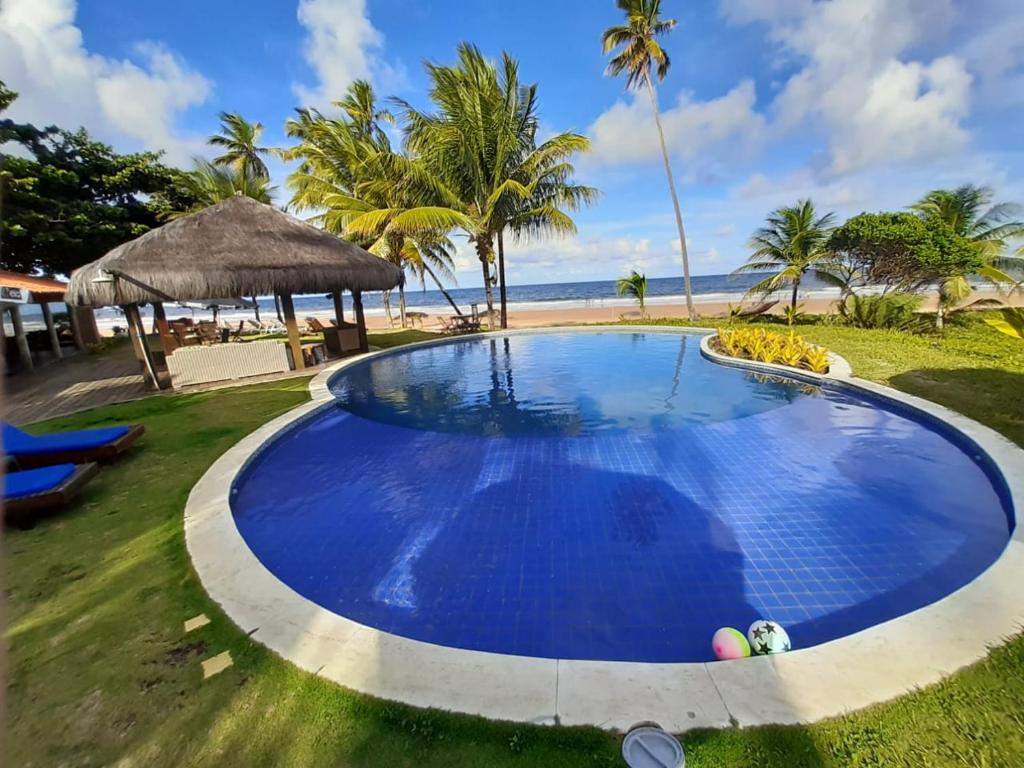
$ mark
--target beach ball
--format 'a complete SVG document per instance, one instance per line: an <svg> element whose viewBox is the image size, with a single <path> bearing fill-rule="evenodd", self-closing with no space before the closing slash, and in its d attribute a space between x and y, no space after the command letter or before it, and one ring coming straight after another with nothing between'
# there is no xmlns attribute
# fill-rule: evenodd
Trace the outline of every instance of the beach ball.
<svg viewBox="0 0 1024 768"><path fill-rule="evenodd" d="M712 639L712 646L717 659L722 660L729 660L747 657L751 656L751 649L746 637L739 631L733 628L725 627L716 631Z"/></svg>
<svg viewBox="0 0 1024 768"><path fill-rule="evenodd" d="M766 620L759 620L752 623L748 631L748 637L750 646L755 654L764 655L783 653L791 650L791 641L786 631L777 623Z"/></svg>

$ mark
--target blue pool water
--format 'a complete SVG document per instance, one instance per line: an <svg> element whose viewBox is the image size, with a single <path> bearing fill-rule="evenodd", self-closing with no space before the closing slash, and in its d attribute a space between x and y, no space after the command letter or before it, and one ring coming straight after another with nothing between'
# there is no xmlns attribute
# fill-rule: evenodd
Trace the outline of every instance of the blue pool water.
<svg viewBox="0 0 1024 768"><path fill-rule="evenodd" d="M710 636L721 626L745 627L762 616L786 625L796 649L840 637L929 604L972 580L997 558L1007 543L1013 517L1003 479L969 443L903 409L841 389L759 377L703 359L697 336L651 333L593 332L474 338L390 354L344 369L330 384L338 401L274 440L244 470L233 488L232 505L239 531L265 566L290 587L331 611L375 628L424 641L467 649L556 658L665 662L710 660Z"/></svg>

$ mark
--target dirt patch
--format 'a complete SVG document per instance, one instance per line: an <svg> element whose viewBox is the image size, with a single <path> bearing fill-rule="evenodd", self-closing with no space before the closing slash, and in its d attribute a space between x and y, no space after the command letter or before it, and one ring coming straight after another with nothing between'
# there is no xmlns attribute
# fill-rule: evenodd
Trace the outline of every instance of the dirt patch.
<svg viewBox="0 0 1024 768"><path fill-rule="evenodd" d="M191 660L203 657L207 654L207 646L205 642L199 641L199 642L177 646L167 651L164 658L165 662L171 666L176 667L182 666Z"/></svg>

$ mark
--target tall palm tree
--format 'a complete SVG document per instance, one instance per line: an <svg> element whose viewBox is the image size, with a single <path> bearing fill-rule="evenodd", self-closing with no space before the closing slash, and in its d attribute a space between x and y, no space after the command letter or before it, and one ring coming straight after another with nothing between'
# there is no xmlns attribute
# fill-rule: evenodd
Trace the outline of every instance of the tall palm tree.
<svg viewBox="0 0 1024 768"><path fill-rule="evenodd" d="M657 94L652 76L652 69L659 82L664 80L670 68L670 59L656 39L665 35L677 25L676 19L661 19L661 0L617 0L617 6L626 15L626 24L608 28L603 34L602 40L604 53L608 55L618 50L609 61L606 72L611 77L626 73L628 90L646 88L650 97L675 214L680 244L684 278L684 286L688 316L692 320L696 318L693 302L687 244L681 210L661 121Z"/></svg>
<svg viewBox="0 0 1024 768"><path fill-rule="evenodd" d="M805 199L793 206L779 208L768 216L766 226L759 229L750 239L749 246L753 251L746 264L735 270L734 274L768 271L772 273L748 290L748 294L769 293L787 286L792 287L791 308L795 313L801 282L808 273L827 283L839 286L846 285L842 269L826 246L834 220L834 214L817 215L813 202Z"/></svg>
<svg viewBox="0 0 1024 768"><path fill-rule="evenodd" d="M181 174L178 180L182 198L194 202L187 210L166 211L163 218L174 219L205 208L237 195L242 195L266 204L271 204L274 189L267 178L254 176L246 170L240 168L218 166L201 159L195 159L196 167L192 170Z"/></svg>
<svg viewBox="0 0 1024 768"><path fill-rule="evenodd" d="M634 269L629 276L621 278L616 282L616 288L618 296L631 296L637 299L639 303L641 311L645 310L645 303L647 284L646 276Z"/></svg>
<svg viewBox="0 0 1024 768"><path fill-rule="evenodd" d="M256 178L269 178L269 172L263 158L273 152L270 148L258 145L263 132L263 126L260 122L250 123L237 113L222 112L219 116L222 131L209 137L208 144L224 149L223 153L213 160L214 165L234 167Z"/></svg>
<svg viewBox="0 0 1024 768"><path fill-rule="evenodd" d="M406 126L406 145L426 177L409 180L440 205L458 210L472 223L464 229L480 261L489 315L494 307L491 270L495 257L495 239L498 243L498 278L500 285L503 328L507 323L507 298L504 270L504 233L508 228L516 238L527 238L542 234L568 234L576 231L568 212L594 200L597 191L572 182L572 157L590 148L588 140L578 133L562 133L537 145L537 85L522 85L515 60L504 53L499 67L487 60L476 47L463 43L459 46L456 66L426 65L436 112L422 112L399 100Z"/></svg>
<svg viewBox="0 0 1024 768"><path fill-rule="evenodd" d="M1015 286L1015 279L1000 268L1020 259L1024 254L1024 248L1013 256L1006 255L1007 240L1024 236L1024 221L1014 218L1021 215L1021 207L1012 203L992 203L994 193L990 187L967 184L952 190L932 190L910 208L924 219L937 219L946 223L958 234L974 243L985 263L976 275L998 287ZM969 297L973 290L968 277L965 273L948 278L939 285L940 319L942 310L955 305Z"/></svg>
<svg viewBox="0 0 1024 768"><path fill-rule="evenodd" d="M383 124L394 125L395 119L393 113L377 107L375 91L367 80L358 79L351 83L343 98L333 104L346 114L350 122L351 127L358 139L373 139L382 140L385 136Z"/></svg>

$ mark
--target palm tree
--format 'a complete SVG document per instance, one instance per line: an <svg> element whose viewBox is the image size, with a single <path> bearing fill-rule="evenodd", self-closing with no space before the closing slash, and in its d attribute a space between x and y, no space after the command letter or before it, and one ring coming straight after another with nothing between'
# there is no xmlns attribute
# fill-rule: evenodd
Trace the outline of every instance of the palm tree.
<svg viewBox="0 0 1024 768"><path fill-rule="evenodd" d="M256 178L269 178L269 172L263 158L273 152L270 148L258 146L264 127L260 122L250 123L237 113L222 112L219 116L222 131L209 137L208 144L224 148L224 153L214 159L213 164L220 166L232 166Z"/></svg>
<svg viewBox="0 0 1024 768"><path fill-rule="evenodd" d="M334 106L340 109L347 115L352 129L358 139L372 139L381 140L385 138L383 124L394 125L395 119L392 113L386 110L378 109L374 90L368 81L360 79L352 82L341 100L334 102Z"/></svg>
<svg viewBox="0 0 1024 768"><path fill-rule="evenodd" d="M1024 236L1024 221L1014 219L1021 214L1021 207L1012 203L992 203L994 193L990 187L967 184L952 190L933 190L911 207L923 220L938 219L947 224L958 234L974 243L986 265L976 274L997 287L1015 285L1015 279L1000 268L1024 256L1024 248L1011 257L1005 254L1007 240ZM942 310L955 305L969 297L973 290L967 275L958 275L946 279L939 285L940 323Z"/></svg>
<svg viewBox="0 0 1024 768"><path fill-rule="evenodd" d="M620 49L610 60L606 71L611 77L626 73L628 89L646 88L650 97L660 142L661 151L673 204L679 238L684 277L684 288L689 319L695 319L685 231L679 202L661 121L657 95L652 76L653 68L659 82L664 80L670 68L670 59L656 39L666 34L676 26L676 20L660 18L661 0L617 0L617 6L626 16L626 24L608 28L602 36L603 50L606 55Z"/></svg>
<svg viewBox="0 0 1024 768"><path fill-rule="evenodd" d="M631 296L637 299L639 303L642 313L645 308L645 301L647 285L646 276L634 269L629 276L621 278L616 282L616 288L618 296Z"/></svg>
<svg viewBox="0 0 1024 768"><path fill-rule="evenodd" d="M461 311L437 276L453 277L452 249L446 233L470 223L458 211L442 206L425 205L423 191L404 181L409 176L426 176L421 170L414 173L415 161L393 152L385 133L378 127L373 93L367 84L356 82L339 105L350 117L330 120L314 110L302 110L285 127L290 136L300 139L300 144L282 154L288 159L300 159L299 167L288 180L294 192L290 206L298 210L316 211L312 218L328 231L344 236L422 279L429 275L459 315ZM401 316L405 326L405 286L399 286ZM356 116L345 106L360 104Z"/></svg>
<svg viewBox="0 0 1024 768"><path fill-rule="evenodd" d="M834 214L829 213L819 217L811 200L802 200L794 206L779 208L768 216L766 226L756 231L748 243L753 252L746 264L735 270L733 274L770 271L770 275L748 290L748 294L772 292L786 286L792 286L791 312L796 312L799 288L805 275L810 274L831 285L843 286L847 284L840 265L826 246L834 219Z"/></svg>
<svg viewBox="0 0 1024 768"><path fill-rule="evenodd" d="M177 181L181 198L193 202L186 210L169 210L164 212L163 218L175 219L213 205L236 195L242 195L266 204L271 204L274 188L266 177L255 177L242 168L218 166L201 159L195 159L196 166L192 171L181 173Z"/></svg>
<svg viewBox="0 0 1024 768"><path fill-rule="evenodd" d="M442 206L457 210L472 223L463 229L474 246L480 263L489 315L494 312L491 266L495 259L495 239L498 244L498 280L500 285L502 326L507 326L507 299L505 281L503 232L508 228L516 238L527 238L540 234L571 234L577 230L567 212L593 201L597 191L572 182L572 157L590 148L587 138L577 133L562 133L537 146L537 86L520 83L517 62L504 53L499 71L474 45L460 44L456 66L426 65L437 113L424 113L399 100L406 126L407 147L418 162L416 170L427 175L409 181Z"/></svg>

